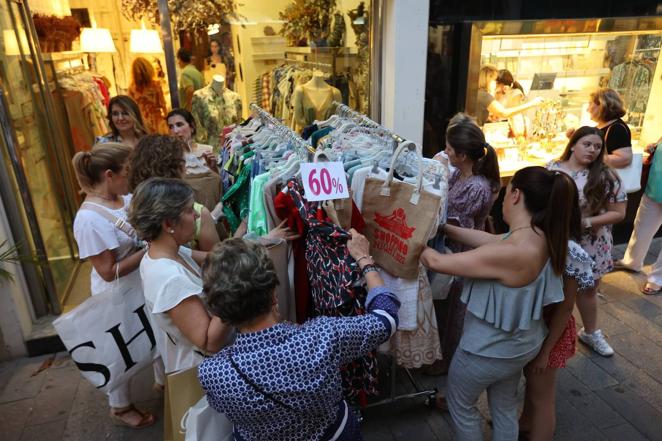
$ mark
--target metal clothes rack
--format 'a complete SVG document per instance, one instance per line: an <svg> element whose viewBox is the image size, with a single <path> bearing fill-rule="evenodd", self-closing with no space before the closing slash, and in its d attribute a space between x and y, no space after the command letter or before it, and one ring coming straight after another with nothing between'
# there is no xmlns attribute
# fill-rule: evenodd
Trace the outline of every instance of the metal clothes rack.
<svg viewBox="0 0 662 441"><path fill-rule="evenodd" d="M390 356L391 361L390 372L390 396L386 398L368 405L365 408L375 407L396 402L401 400L422 397L426 397L426 405L431 407L435 405L438 391L437 387L424 390L413 377L413 376L408 368L403 368L407 377L414 388L416 392L400 395L396 395L395 391L396 387L396 382L397 368L394 357ZM364 115L337 101L332 101L336 108L336 115L352 119L362 126L382 130L399 143L404 142L403 138Z"/></svg>
<svg viewBox="0 0 662 441"><path fill-rule="evenodd" d="M273 126L276 133L283 138L289 141L297 148L301 151L308 153L314 154L315 150L309 145L297 134L268 112L252 102L249 107L252 112L262 121Z"/></svg>
<svg viewBox="0 0 662 441"><path fill-rule="evenodd" d="M336 113L338 116L345 117L352 119L364 126L382 130L399 143L403 142L404 138L401 137L385 127L364 115L352 109L348 106L334 100L332 104L336 106Z"/></svg>
<svg viewBox="0 0 662 441"><path fill-rule="evenodd" d="M280 58L279 61L307 66L310 67L315 67L327 69L333 69L333 65L329 63L316 62L312 61L301 60L289 58Z"/></svg>

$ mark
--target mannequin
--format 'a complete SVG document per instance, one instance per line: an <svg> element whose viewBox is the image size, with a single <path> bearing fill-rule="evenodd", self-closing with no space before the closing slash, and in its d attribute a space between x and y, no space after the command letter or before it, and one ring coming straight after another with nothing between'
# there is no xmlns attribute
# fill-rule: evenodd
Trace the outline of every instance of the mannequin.
<svg viewBox="0 0 662 441"><path fill-rule="evenodd" d="M210 84L211 88L215 90L219 95L222 95L224 91L225 87L225 79L223 75L217 74L218 75L213 75L212 80Z"/></svg>
<svg viewBox="0 0 662 441"><path fill-rule="evenodd" d="M310 81L302 85L296 87L293 97L295 128L298 131L311 124L316 120L326 120L333 112L333 101L342 102L342 97L341 92L336 88L329 85L324 78L324 73L318 70L315 70Z"/></svg>
<svg viewBox="0 0 662 441"><path fill-rule="evenodd" d="M214 149L218 149L220 141L220 137L224 127L241 122L242 115L242 104L240 95L233 91L225 87L225 77L221 75L214 75L210 83L206 86L195 92L192 101L192 113L195 119L197 128L195 139L198 143L207 144L211 145Z"/></svg>

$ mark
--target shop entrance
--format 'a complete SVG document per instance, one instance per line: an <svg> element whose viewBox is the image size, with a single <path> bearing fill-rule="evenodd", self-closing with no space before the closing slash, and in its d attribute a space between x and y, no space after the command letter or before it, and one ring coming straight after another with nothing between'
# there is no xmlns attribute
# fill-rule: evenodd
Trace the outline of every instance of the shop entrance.
<svg viewBox="0 0 662 441"><path fill-rule="evenodd" d="M3 128L0 144L5 164L2 173L8 185L3 187L2 197L9 216L13 234L17 242L21 242L25 253L35 257L36 265L24 264L36 315L59 314L70 290L72 281L78 269L77 251L72 235L73 216L77 205L77 193L70 160L73 154L62 117L62 109L58 107L55 84L50 79L39 50L28 4L19 1L3 1L0 5L0 25L4 50L0 51L0 116ZM11 207L16 208L12 216Z"/></svg>

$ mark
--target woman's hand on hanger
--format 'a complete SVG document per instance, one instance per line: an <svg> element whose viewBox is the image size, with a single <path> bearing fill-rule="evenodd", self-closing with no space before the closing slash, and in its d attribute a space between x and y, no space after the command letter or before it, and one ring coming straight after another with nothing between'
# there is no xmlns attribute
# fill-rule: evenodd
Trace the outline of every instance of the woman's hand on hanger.
<svg viewBox="0 0 662 441"><path fill-rule="evenodd" d="M280 224L270 231L266 236L268 238L277 238L284 239L288 241L299 239L301 235L293 231L289 228L284 226L288 220L283 220Z"/></svg>
<svg viewBox="0 0 662 441"><path fill-rule="evenodd" d="M218 160L216 154L212 152L205 152L201 154L208 168L213 171L217 173L219 172L218 169Z"/></svg>

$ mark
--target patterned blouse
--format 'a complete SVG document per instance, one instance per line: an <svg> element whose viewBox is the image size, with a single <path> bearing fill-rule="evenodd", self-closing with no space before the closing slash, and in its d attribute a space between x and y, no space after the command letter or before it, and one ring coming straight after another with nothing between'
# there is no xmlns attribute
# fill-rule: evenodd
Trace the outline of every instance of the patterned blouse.
<svg viewBox="0 0 662 441"><path fill-rule="evenodd" d="M470 229L485 230L485 223L492 206L492 191L489 182L486 177L479 175L473 175L467 178L461 178L461 170L457 169L451 176L449 180L448 205L447 214L448 219L456 219L461 227ZM460 244L449 241L449 246L453 252L467 251L466 247Z"/></svg>
<svg viewBox="0 0 662 441"><path fill-rule="evenodd" d="M333 433L343 432L348 409L342 395L340 367L372 350L389 338L396 330L399 301L381 285L372 289L367 298L368 314L354 317L320 317L301 325L282 323L255 333L239 333L233 345L222 350L215 356L205 360L199 367L199 379L207 394L209 405L229 418L234 423L235 440L310 441L330 439ZM271 397L257 391L253 385L247 383L233 366L230 357L248 379Z"/></svg>

